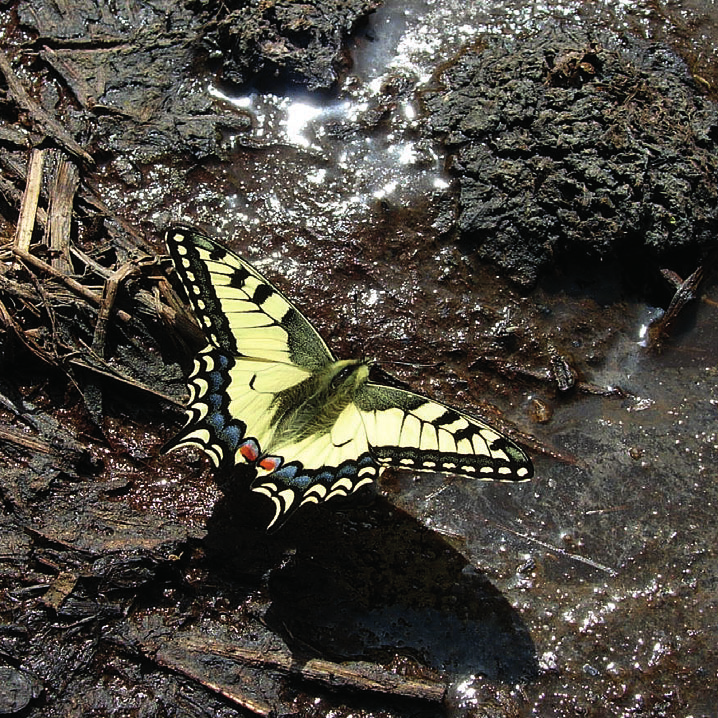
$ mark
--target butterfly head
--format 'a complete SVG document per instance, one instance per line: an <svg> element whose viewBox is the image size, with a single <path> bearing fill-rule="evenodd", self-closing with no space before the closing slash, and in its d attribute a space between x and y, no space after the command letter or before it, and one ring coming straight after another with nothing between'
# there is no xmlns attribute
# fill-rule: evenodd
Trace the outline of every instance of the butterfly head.
<svg viewBox="0 0 718 718"><path fill-rule="evenodd" d="M330 390L334 392L342 393L347 392L351 394L355 388L367 381L370 367L364 362L360 360L342 360L335 362L331 365L327 376Z"/></svg>

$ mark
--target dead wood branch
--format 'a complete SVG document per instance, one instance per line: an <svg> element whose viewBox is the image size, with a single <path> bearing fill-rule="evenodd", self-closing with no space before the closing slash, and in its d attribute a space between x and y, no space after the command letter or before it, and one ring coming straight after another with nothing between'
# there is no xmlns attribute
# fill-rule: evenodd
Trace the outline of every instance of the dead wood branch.
<svg viewBox="0 0 718 718"><path fill-rule="evenodd" d="M227 643L188 638L183 644L185 649L190 651L214 654L233 659L244 664L271 670L277 670L336 688L348 688L438 702L443 701L446 691L446 686L442 681L410 677L394 673L377 664L361 663L337 663L321 659L298 660L289 650L274 650L268 653Z"/></svg>
<svg viewBox="0 0 718 718"><path fill-rule="evenodd" d="M716 251L686 279L682 280L676 273L669 270L663 270L662 275L677 289L665 313L658 319L651 323L648 329L646 346L649 350L657 352L661 350L666 339L671 335L680 316L686 306L698 298L701 285L712 269L718 256Z"/></svg>
<svg viewBox="0 0 718 718"><path fill-rule="evenodd" d="M51 454L54 449L50 444L40 438L34 437L25 433L8 426L0 426L0 440L18 445L35 452L39 452L47 454Z"/></svg>
<svg viewBox="0 0 718 718"><path fill-rule="evenodd" d="M105 283L102 300L96 323L92 346L94 352L100 356L104 356L107 324L110 318L117 296L120 287L123 282L131 276L135 276L139 275L139 269L136 264L129 263L122 266L107 279Z"/></svg>
<svg viewBox="0 0 718 718"><path fill-rule="evenodd" d="M28 252L15 248L14 253L25 262L53 277L60 280L71 290L88 301L96 307L100 307L102 303L102 299L99 295L77 281L57 270ZM117 310L116 315L122 322L130 322L133 317L123 310Z"/></svg>
<svg viewBox="0 0 718 718"><path fill-rule="evenodd" d="M256 715L263 716L274 716L274 709L270 704L245 694L235 685L230 685L209 679L206 673L197 669L183 661L178 659L170 653L160 652L154 658L157 664L197 682L231 702Z"/></svg>

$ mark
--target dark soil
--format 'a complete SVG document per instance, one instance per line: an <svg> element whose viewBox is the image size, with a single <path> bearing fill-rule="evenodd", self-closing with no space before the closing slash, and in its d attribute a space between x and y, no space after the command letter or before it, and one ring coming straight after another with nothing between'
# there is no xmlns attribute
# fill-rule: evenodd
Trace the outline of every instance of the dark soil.
<svg viewBox="0 0 718 718"><path fill-rule="evenodd" d="M129 2L35 0L0 4L0 510L0 713L25 717L258 715L428 717L451 715L520 715L533 702L549 711L595 710L593 689L618 711L629 681L659 716L686 705L674 679L690 670L690 691L713 700L701 657L715 649L700 622L665 620L684 610L710 621L716 600L706 577L704 593L637 592L633 583L667 565L669 583L691 566L669 554L678 532L656 532L640 511L674 488L677 473L659 470L645 480L641 447L676 446L673 424L660 434L626 429L651 411L619 389L604 392L577 374L602 366L628 313L608 280L588 293L580 280L530 303L499 279L469 265L436 235L459 238L463 249L493 262L524 286L570 261L630 259L648 273L663 258L681 272L715 245L716 112L688 80L680 62L656 44L557 32L468 50L438 76L447 90L425 96L431 126L410 131L443 141L459 188L458 213L431 214L451 204L439 190L407 209L378 200L374 218L345 242L299 227L290 240L273 226L244 234L254 255L291 257L300 267L286 282L324 324L334 310L334 344L356 350L359 333L404 359L429 390L447 388L459 402L492 392L520 415L522 394L531 395L534 420L551 427L551 417L576 407L576 416L556 422L580 450L605 465L604 474L587 478L572 457L534 442L564 472L557 483L547 469L525 490L485 492L437 477L420 485L411 475L390 476L379 491L392 497L304 511L279 533L266 535L269 507L240 481L216 481L200 454L162 455L161 446L183 422L184 377L201 337L181 298L159 237L180 201L219 227L230 195L260 194L267 185L291 191L297 173L326 167L327 159L259 136L255 115L207 92L209 82L290 96L301 87L328 95L343 83L348 67L346 40L375 2ZM681 631L669 664L614 655L621 671L594 678L584 647L608 653L636 615L651 617L651 630ZM397 107L414 91L409 72L373 95L360 130L338 120L329 133L342 140L393 128ZM687 510L679 529L695 541L695 575L712 576L715 564L708 520ZM608 602L620 588L627 596L618 613L597 614L604 633L574 630L572 609L593 615L597 592ZM614 434L586 435L579 399L587 394L611 417ZM693 468L679 447L685 490L675 504L689 507L690 496L709 517L714 504L693 488ZM682 307L698 295L702 272L681 283ZM541 666L536 698L524 698L515 684L536 681ZM370 290L371 303L352 305L353 287ZM684 409L696 422L714 414L714 400L700 411ZM649 687L666 680L665 711ZM466 691L446 688L458 675L466 678ZM714 466L715 439L701 461ZM645 534L667 554L644 549ZM646 651L656 642L630 634ZM490 577L475 566L496 567Z"/></svg>

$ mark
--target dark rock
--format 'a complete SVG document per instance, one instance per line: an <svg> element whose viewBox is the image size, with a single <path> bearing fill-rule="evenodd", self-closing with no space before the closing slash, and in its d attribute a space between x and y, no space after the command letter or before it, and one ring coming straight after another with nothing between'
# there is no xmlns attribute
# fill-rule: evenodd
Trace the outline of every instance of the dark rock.
<svg viewBox="0 0 718 718"><path fill-rule="evenodd" d="M310 90L326 90L332 88L348 67L349 60L345 52L345 41L357 23L381 4L381 0L306 0L300 3L289 0L270 0L262 2L239 3L209 2L190 3L194 7L201 7L211 18L217 18L216 31L206 34L204 40L212 55L220 60L222 76L226 81L241 85L247 84L284 83L306 87Z"/></svg>
<svg viewBox="0 0 718 718"><path fill-rule="evenodd" d="M441 136L450 156L450 169L460 183L458 225L462 240L482 257L495 262L520 284L532 285L542 269L555 261L627 258L634 262L676 261L679 250L684 261L695 261L700 251L715 244L718 191L716 186L718 117L715 106L699 95L682 62L662 46L605 34L595 37L584 31L567 32L552 30L527 38L505 41L466 52L440 76L445 88L425 96L434 132Z"/></svg>
<svg viewBox="0 0 718 718"><path fill-rule="evenodd" d="M29 673L6 666L0 666L0 714L7 715L18 713L27 707L31 701L39 696L42 691L42 683Z"/></svg>

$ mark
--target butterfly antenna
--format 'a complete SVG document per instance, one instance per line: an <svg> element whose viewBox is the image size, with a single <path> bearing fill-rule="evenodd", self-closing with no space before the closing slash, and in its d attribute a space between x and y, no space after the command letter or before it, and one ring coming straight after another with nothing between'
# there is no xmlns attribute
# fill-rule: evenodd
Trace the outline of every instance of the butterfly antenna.
<svg viewBox="0 0 718 718"><path fill-rule="evenodd" d="M437 369L443 366L444 362L422 363L401 361L393 360L382 361L382 364L390 364L400 366L404 366L414 368L430 368Z"/></svg>

